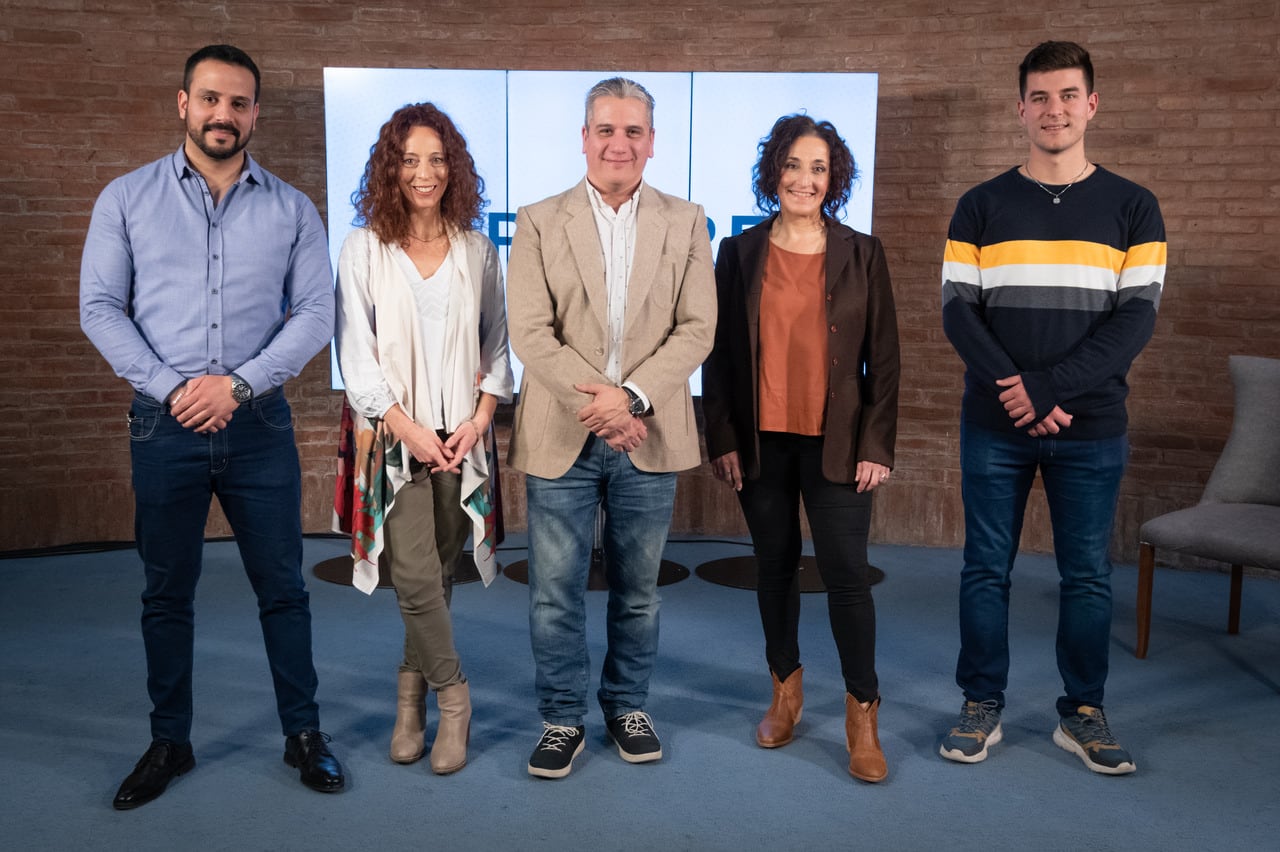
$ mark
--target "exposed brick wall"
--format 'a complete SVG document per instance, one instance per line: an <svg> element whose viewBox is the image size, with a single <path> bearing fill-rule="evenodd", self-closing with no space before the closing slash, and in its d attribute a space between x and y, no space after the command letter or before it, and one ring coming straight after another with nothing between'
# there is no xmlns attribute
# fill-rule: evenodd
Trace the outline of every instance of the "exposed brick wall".
<svg viewBox="0 0 1280 852"><path fill-rule="evenodd" d="M904 361L898 472L878 499L874 536L881 541L953 546L963 539L957 460L960 365L939 329L939 269L942 240L955 200L967 187L1023 159L1025 148L1014 113L1016 64L1029 47L1047 37L1079 39L1094 53L1102 104L1088 139L1091 158L1151 187L1162 201L1169 232L1170 269L1156 337L1132 370L1132 462L1123 493L1114 548L1122 558L1135 559L1137 527L1144 518L1195 501L1229 429L1232 401L1225 360L1232 352L1280 357L1279 251L1280 149L1277 145L1277 3L1065 0L1049 4L995 2L866 4L850 2L648 2L627 7L576 0L450 0L446 2L147 2L131 0L5 0L0 36L0 286L0 550L132 537L128 452L123 413L129 394L78 330L78 261L93 199L110 179L174 149L181 136L174 103L184 58L200 44L226 40L247 49L264 71L261 121L252 148L268 167L309 194L325 214L322 68L326 65L546 69L873 71L881 74L874 229L886 246L899 305ZM327 529L339 398L328 389L328 361L321 355L290 386L303 458L305 527ZM741 532L737 508L704 468L682 477L675 526L684 531ZM1052 547L1043 500L1037 497L1028 519L1024 545L1041 551ZM509 526L523 527L523 500L517 473L505 478ZM758 137L766 127L725 128ZM226 532L216 512L209 531Z"/></svg>

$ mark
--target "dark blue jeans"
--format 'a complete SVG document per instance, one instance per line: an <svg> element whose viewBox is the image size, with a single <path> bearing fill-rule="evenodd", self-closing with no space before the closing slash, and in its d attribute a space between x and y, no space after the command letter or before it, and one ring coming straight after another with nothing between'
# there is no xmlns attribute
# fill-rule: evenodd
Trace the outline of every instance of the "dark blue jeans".
<svg viewBox="0 0 1280 852"><path fill-rule="evenodd" d="M154 708L151 716L152 738L189 742L192 715L192 670L195 590L201 573L205 526L212 498L215 494L234 533L247 575L255 593L283 731L287 737L318 726L317 679L312 660L309 599L301 573L300 471L289 404L278 390L237 409L227 427L209 436L184 429L166 409L150 398L136 395L129 416L136 507L135 536L145 570L142 627L148 667L148 689Z"/></svg>
<svg viewBox="0 0 1280 852"><path fill-rule="evenodd" d="M1096 440L1066 440L999 433L964 423L961 430L961 461L966 533L959 599L961 642L956 679L968 701L996 700L1003 708L1009 668L1008 619L1011 573L1020 538L1026 502L1037 470L1041 475L1051 517L1055 553L1060 578L1057 661L1066 694L1056 701L1060 716L1072 715L1081 704L1101 708L1108 669L1112 602L1109 546L1120 485L1129 453L1126 436Z"/></svg>
<svg viewBox="0 0 1280 852"><path fill-rule="evenodd" d="M607 719L644 708L658 646L660 601L657 582L674 503L676 473L647 473L636 468L626 453L614 451L603 441L591 435L574 465L559 479L526 478L529 546L530 628L539 709L544 721L569 726L582 725L587 706L589 663L586 635L585 597L598 507L603 501L605 511L604 551L608 583L607 646L597 698Z"/></svg>

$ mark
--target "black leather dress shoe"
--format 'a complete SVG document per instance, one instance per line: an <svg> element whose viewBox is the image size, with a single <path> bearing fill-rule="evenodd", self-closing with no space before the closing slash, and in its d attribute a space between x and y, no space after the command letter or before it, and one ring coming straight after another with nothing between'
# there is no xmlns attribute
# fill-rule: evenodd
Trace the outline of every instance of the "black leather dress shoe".
<svg viewBox="0 0 1280 852"><path fill-rule="evenodd" d="M328 735L316 730L309 730L286 738L284 760L288 765L299 769L302 782L311 789L322 792L337 792L343 789L345 782L343 771L339 762L330 751L327 744L331 739Z"/></svg>
<svg viewBox="0 0 1280 852"><path fill-rule="evenodd" d="M196 765L190 744L177 744L169 741L155 740L121 785L113 801L114 808L118 810L129 810L150 802L162 794L172 779L189 771Z"/></svg>

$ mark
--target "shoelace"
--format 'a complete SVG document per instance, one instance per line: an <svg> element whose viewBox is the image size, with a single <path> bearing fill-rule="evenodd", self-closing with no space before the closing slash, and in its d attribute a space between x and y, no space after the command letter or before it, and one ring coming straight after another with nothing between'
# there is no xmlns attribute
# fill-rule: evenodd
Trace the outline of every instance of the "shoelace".
<svg viewBox="0 0 1280 852"><path fill-rule="evenodd" d="M562 726L544 722L544 733L539 746L539 750L550 750L559 751L564 748L577 733L576 727Z"/></svg>
<svg viewBox="0 0 1280 852"><path fill-rule="evenodd" d="M634 711L621 716L621 720L624 732L629 736L644 735L653 735L653 729L651 720L644 711Z"/></svg>
<svg viewBox="0 0 1280 852"><path fill-rule="evenodd" d="M976 733L980 732L985 725L990 716L998 712L998 704L993 698L985 701L967 703L957 727L958 732L963 734Z"/></svg>
<svg viewBox="0 0 1280 852"><path fill-rule="evenodd" d="M1118 742L1110 730L1109 725L1101 710L1097 710L1094 714L1080 714L1079 718L1082 726L1087 733L1089 741L1105 747L1118 747Z"/></svg>
<svg viewBox="0 0 1280 852"><path fill-rule="evenodd" d="M305 753L310 752L314 752L324 755L329 753L326 744L332 741L332 737L326 733L318 730L304 731L299 734L299 740Z"/></svg>
<svg viewBox="0 0 1280 852"><path fill-rule="evenodd" d="M163 765L172 755L177 753L178 746L168 742L161 742L157 741L152 744L139 762L139 767L145 764L158 767Z"/></svg>

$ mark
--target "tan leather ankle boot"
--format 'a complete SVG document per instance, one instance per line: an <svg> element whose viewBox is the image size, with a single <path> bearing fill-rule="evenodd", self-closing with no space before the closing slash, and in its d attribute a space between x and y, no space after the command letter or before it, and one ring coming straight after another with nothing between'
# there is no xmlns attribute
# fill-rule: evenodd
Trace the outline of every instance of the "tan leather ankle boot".
<svg viewBox="0 0 1280 852"><path fill-rule="evenodd" d="M420 759L425 749L424 739L426 683L421 673L400 671L398 679L397 715L391 739L390 757L394 762L402 764L412 763Z"/></svg>
<svg viewBox="0 0 1280 852"><path fill-rule="evenodd" d="M881 700L878 696L865 710L852 694L846 694L846 731L847 743L850 754L849 772L856 778L869 782L879 782L887 776L887 766L878 737L878 708Z"/></svg>
<svg viewBox="0 0 1280 852"><path fill-rule="evenodd" d="M439 711L439 725L430 755L430 762L433 773L444 775L458 771L466 765L471 707L468 683L464 681L437 691L437 700Z"/></svg>
<svg viewBox="0 0 1280 852"><path fill-rule="evenodd" d="M777 748L792 742L795 725L801 720L803 703L803 690L802 685L803 667L799 667L781 682L771 670L773 689L772 703L758 726L756 736L758 744L764 748Z"/></svg>

